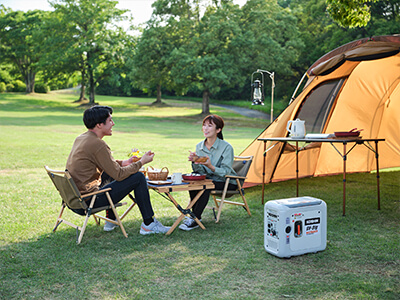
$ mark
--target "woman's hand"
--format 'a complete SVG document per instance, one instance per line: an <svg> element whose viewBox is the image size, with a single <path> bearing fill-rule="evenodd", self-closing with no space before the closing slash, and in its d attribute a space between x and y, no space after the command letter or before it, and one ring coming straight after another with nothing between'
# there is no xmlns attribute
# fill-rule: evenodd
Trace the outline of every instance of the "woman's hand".
<svg viewBox="0 0 400 300"><path fill-rule="evenodd" d="M199 163L205 166L210 169L210 170L214 172L215 171L215 167L211 164L211 161L209 157L207 155L206 158L207 156L207 161L203 163Z"/></svg>
<svg viewBox="0 0 400 300"><path fill-rule="evenodd" d="M195 162L196 158L198 157L196 153L197 152L193 152L189 151L190 153L188 159L188 161Z"/></svg>

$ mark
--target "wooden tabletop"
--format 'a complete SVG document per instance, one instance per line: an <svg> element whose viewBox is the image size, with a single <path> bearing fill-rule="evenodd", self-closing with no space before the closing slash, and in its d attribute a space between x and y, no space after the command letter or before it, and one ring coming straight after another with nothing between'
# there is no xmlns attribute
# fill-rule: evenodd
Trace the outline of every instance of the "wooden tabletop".
<svg viewBox="0 0 400 300"><path fill-rule="evenodd" d="M168 192L185 191L195 190L208 189L212 189L215 187L211 179L206 179L204 180L187 181L185 180L181 183L183 184L174 184L160 185L148 184L148 187L162 193Z"/></svg>

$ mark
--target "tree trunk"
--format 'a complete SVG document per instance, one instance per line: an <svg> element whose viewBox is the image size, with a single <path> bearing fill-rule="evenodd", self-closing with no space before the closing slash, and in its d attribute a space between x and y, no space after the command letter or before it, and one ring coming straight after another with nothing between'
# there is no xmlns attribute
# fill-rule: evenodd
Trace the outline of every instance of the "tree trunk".
<svg viewBox="0 0 400 300"><path fill-rule="evenodd" d="M202 114L205 115L210 114L209 105L209 92L208 90L204 90L203 92L202 103Z"/></svg>
<svg viewBox="0 0 400 300"><path fill-rule="evenodd" d="M161 84L158 84L157 87L157 95L156 102L154 102L158 104L162 103L161 98Z"/></svg>
<svg viewBox="0 0 400 300"><path fill-rule="evenodd" d="M93 76L91 73L89 80L89 104L95 104L95 86Z"/></svg>
<svg viewBox="0 0 400 300"><path fill-rule="evenodd" d="M34 92L35 78L35 72L28 71L25 76L26 92L27 93L32 93Z"/></svg>
<svg viewBox="0 0 400 300"><path fill-rule="evenodd" d="M84 80L82 80L80 94L79 100L77 101L81 102L79 101L83 101L87 98L85 98L86 87L84 83Z"/></svg>
<svg viewBox="0 0 400 300"><path fill-rule="evenodd" d="M82 68L81 66L81 85L80 96L77 102L80 102L86 100L85 96L86 88L86 69L84 63Z"/></svg>
<svg viewBox="0 0 400 300"><path fill-rule="evenodd" d="M92 67L89 63L88 65L88 69L89 83L89 104L94 105L95 103L95 82Z"/></svg>

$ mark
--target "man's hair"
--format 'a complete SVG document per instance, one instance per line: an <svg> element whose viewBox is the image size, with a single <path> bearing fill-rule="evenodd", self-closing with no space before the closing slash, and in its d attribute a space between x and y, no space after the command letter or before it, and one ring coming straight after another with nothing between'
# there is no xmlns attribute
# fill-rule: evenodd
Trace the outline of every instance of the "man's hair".
<svg viewBox="0 0 400 300"><path fill-rule="evenodd" d="M108 117L112 114L113 110L112 108L108 106L103 106L97 105L89 108L85 110L83 117L83 121L85 125L88 129L93 129L96 125L101 123L105 124L106 121Z"/></svg>

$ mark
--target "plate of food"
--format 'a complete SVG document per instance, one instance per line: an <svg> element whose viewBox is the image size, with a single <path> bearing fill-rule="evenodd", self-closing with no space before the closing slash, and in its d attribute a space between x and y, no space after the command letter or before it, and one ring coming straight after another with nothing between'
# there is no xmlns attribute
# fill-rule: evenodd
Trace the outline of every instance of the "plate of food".
<svg viewBox="0 0 400 300"><path fill-rule="evenodd" d="M197 173L190 173L188 174L183 174L182 176L183 180L193 181L196 180L202 180L206 179L206 175L202 175Z"/></svg>
<svg viewBox="0 0 400 300"><path fill-rule="evenodd" d="M163 185L172 184L172 181L168 180L148 180L148 183L154 185Z"/></svg>
<svg viewBox="0 0 400 300"><path fill-rule="evenodd" d="M194 158L194 162L197 163L204 163L206 162L208 158L205 156L197 156Z"/></svg>

